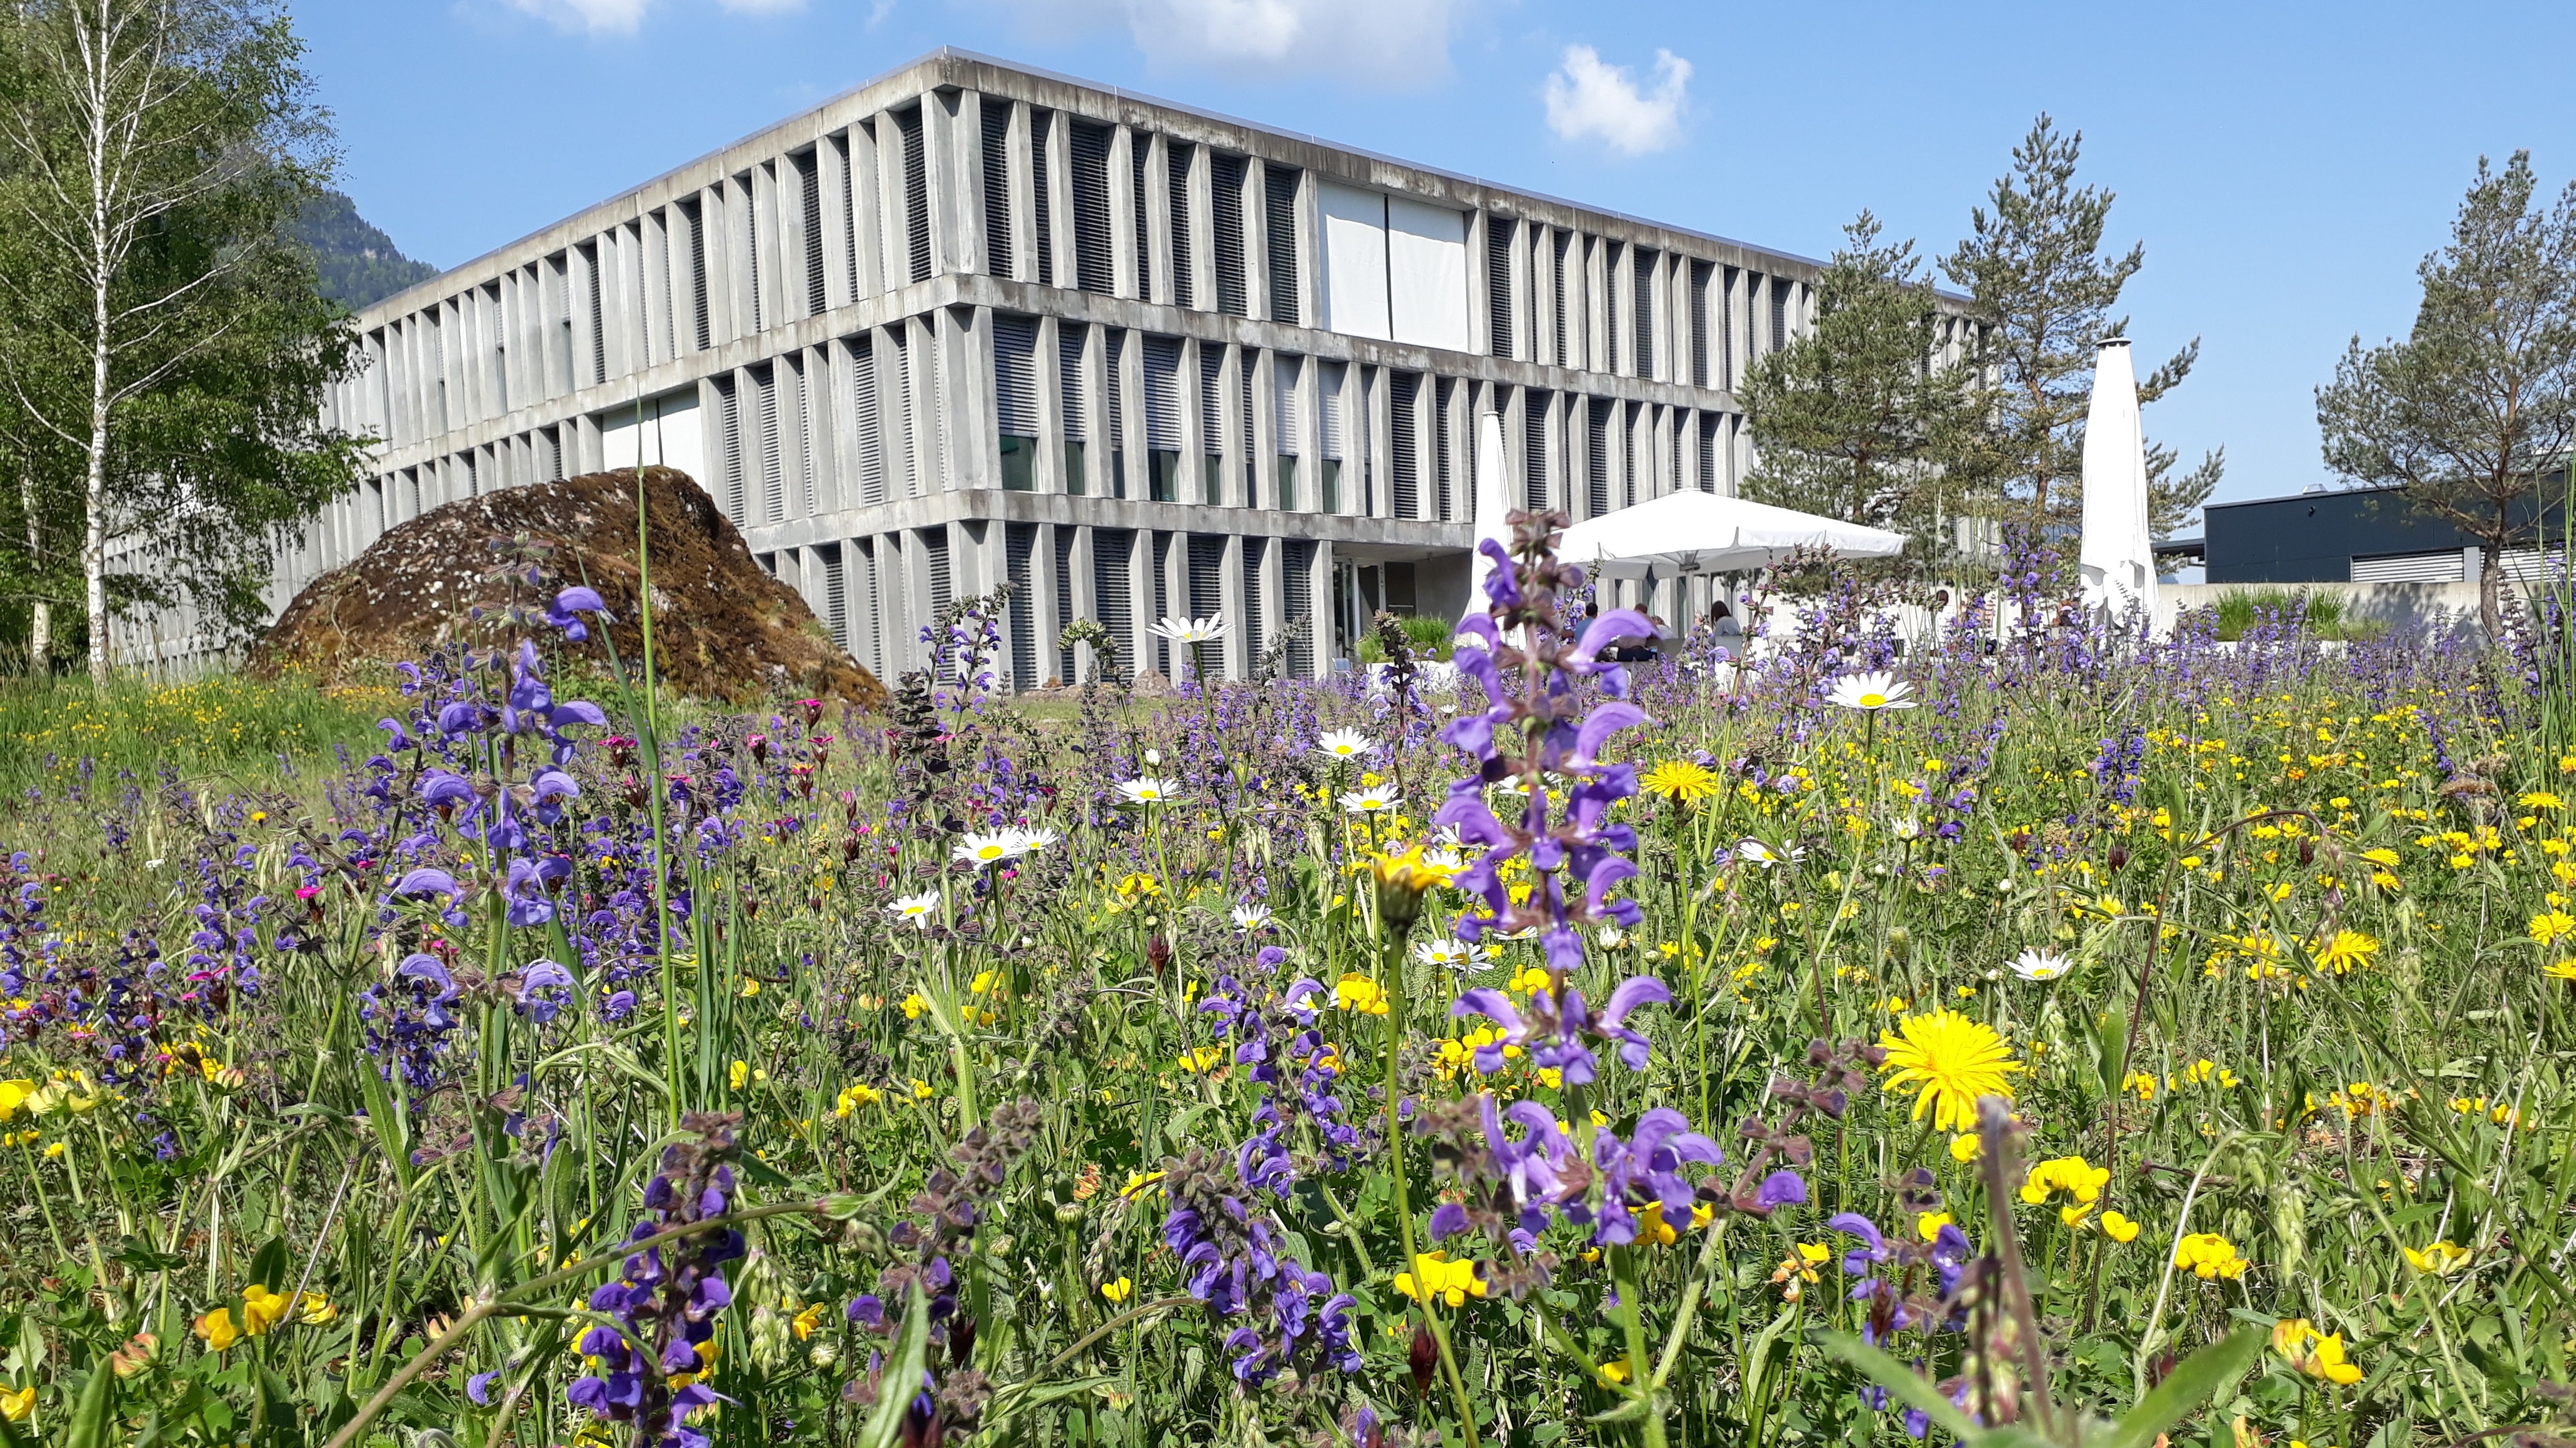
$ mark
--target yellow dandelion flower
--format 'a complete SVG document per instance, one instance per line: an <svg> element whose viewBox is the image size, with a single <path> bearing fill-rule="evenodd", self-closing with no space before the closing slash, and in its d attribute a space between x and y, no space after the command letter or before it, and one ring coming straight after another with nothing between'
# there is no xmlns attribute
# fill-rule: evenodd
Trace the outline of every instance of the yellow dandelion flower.
<svg viewBox="0 0 2576 1448"><path fill-rule="evenodd" d="M1977 1101L1985 1095L2013 1099L2009 1076L2027 1069L2013 1057L2003 1038L1992 1027L1952 1010L1945 1009L1901 1018L1894 1033L1882 1033L1880 1044L1886 1051L1884 1089L1892 1094L1913 1094L1915 1101L1911 1119L1919 1121L1929 1116L1936 1130L1972 1131L1977 1123Z"/></svg>

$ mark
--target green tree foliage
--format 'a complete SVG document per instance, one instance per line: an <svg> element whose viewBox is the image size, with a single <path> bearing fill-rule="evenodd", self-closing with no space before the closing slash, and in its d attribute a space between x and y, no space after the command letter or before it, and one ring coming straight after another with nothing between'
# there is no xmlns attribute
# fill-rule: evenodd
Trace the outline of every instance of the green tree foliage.
<svg viewBox="0 0 2576 1448"><path fill-rule="evenodd" d="M1754 364L1740 392L1748 421L1760 445L1760 467L1746 481L1747 496L1787 507L1906 532L1923 562L1937 545L1941 522L1957 512L1956 489L1980 414L1974 370L1955 365L1951 319L1943 317L1910 241L1881 242L1879 221L1865 211L1844 229L1846 238L1817 285L1815 327Z"/></svg>
<svg viewBox="0 0 2576 1448"><path fill-rule="evenodd" d="M386 233L359 216L351 199L337 190L321 187L301 209L290 228L290 235L313 256L321 295L355 311L436 275L438 268L405 256Z"/></svg>
<svg viewBox="0 0 2576 1448"><path fill-rule="evenodd" d="M2126 333L2127 318L2112 315L2124 287L2145 265L2142 244L2114 257L2101 250L2112 193L2075 184L2082 135L2060 133L2044 113L2013 152L2011 172L1994 183L1987 205L1972 210L1971 235L1940 263L1948 277L1969 291L1986 322L1983 359L1992 389L1987 469L1999 486L1993 502L2007 516L2035 524L2069 526L2080 520L2082 440L2097 340ZM2223 452L2212 451L2191 471L2176 475L2173 449L2149 443L2150 527L2162 534L2184 523L2215 486L2223 471ZM2141 404L2152 402L2182 382L2197 358L2197 338L2138 382Z"/></svg>
<svg viewBox="0 0 2576 1448"><path fill-rule="evenodd" d="M2445 247L2419 263L2423 298L2408 338L2367 348L2354 336L2331 384L2317 390L2317 413L2327 466L2362 485L2397 489L2416 510L2447 520L2478 541L2482 554L2480 616L2491 637L2501 637L2500 562L2505 548L2530 538L2542 514L2536 494L2542 476L2563 469L2576 434L2576 183L2549 206L2540 205L2528 153L2517 151L2500 174L2482 157Z"/></svg>
<svg viewBox="0 0 2576 1448"><path fill-rule="evenodd" d="M313 201L331 159L287 18L263 0L30 0L0 22L0 225L11 253L0 293L0 359L21 432L51 439L29 456L72 452L76 467L34 466L18 508L57 552L48 531L77 516L77 564L92 674L109 670L111 620L136 607L193 604L207 628L238 632L257 620L275 541L356 479L357 441L319 423L324 389L350 366L352 343L341 309L318 294L311 257L287 236L287 224Z"/></svg>

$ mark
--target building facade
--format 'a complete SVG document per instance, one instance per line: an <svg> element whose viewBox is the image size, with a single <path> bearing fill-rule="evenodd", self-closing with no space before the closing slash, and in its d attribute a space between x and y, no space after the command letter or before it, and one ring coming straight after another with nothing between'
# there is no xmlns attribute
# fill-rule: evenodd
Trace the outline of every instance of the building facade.
<svg viewBox="0 0 2576 1448"><path fill-rule="evenodd" d="M1242 678L1267 655L1304 677L1330 673L1374 608L1454 614L1467 600L1478 417L1499 415L1508 497L1588 516L1684 487L1731 493L1751 461L1732 387L1750 361L1804 324L1818 267L1808 261L1461 177L946 49L366 310L363 372L335 390L331 422L379 438L373 475L281 555L275 604L420 511L481 492L646 460L684 468L720 502L766 567L801 590L840 643L882 677L923 662L919 628L952 598L1014 582L1001 667L1016 688L1087 675L1089 648L1060 645L1067 623L1096 618L1131 666L1173 672L1174 658L1148 631L1161 614L1225 616L1224 670ZM1694 600L1670 592L1654 602L1676 621Z"/></svg>

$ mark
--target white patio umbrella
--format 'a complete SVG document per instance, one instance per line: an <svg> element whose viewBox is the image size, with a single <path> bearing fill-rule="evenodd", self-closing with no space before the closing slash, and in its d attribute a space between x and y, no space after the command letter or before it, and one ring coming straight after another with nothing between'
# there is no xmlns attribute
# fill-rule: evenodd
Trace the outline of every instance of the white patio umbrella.
<svg viewBox="0 0 2576 1448"><path fill-rule="evenodd" d="M2157 584L2148 519L2148 484L2131 347L2127 338L2103 338L2097 345L2097 363L2088 414L2083 456L2082 529L2078 561L2090 605L2124 614L2134 602L2152 618L2157 603Z"/></svg>
<svg viewBox="0 0 2576 1448"><path fill-rule="evenodd" d="M1774 564L1799 547L1825 548L1842 557L1886 557L1900 554L1907 540L1903 534L1742 499L1686 489L1578 523L1565 530L1558 552L1563 559L1592 567L1597 575L1618 578L1663 577L1744 571Z"/></svg>

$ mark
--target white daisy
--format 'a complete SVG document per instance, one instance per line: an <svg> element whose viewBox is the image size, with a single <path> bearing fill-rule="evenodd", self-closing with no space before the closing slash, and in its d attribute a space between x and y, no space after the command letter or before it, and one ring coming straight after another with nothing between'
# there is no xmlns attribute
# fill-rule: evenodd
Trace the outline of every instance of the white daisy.
<svg viewBox="0 0 2576 1448"><path fill-rule="evenodd" d="M1413 948L1413 956L1422 963L1462 972L1483 960L1486 954L1482 948L1451 936L1417 942Z"/></svg>
<svg viewBox="0 0 2576 1448"><path fill-rule="evenodd" d="M1026 838L1021 831L1009 827L998 831L967 833L953 849L952 859L979 867L1002 864L1017 858L1029 848Z"/></svg>
<svg viewBox="0 0 2576 1448"><path fill-rule="evenodd" d="M1621 928L1613 925L1604 925L1598 928L1596 939L1604 950L1617 950L1626 945L1630 937L1628 932Z"/></svg>
<svg viewBox="0 0 2576 1448"><path fill-rule="evenodd" d="M1041 827L1036 829L1013 829L1006 832L1016 835L1024 853L1031 852L1055 845L1062 839L1058 832L1050 828Z"/></svg>
<svg viewBox="0 0 2576 1448"><path fill-rule="evenodd" d="M1347 792L1340 797L1341 806L1348 812L1355 814L1373 814L1391 810L1401 803L1401 797L1392 784L1380 784L1357 791Z"/></svg>
<svg viewBox="0 0 2576 1448"><path fill-rule="evenodd" d="M918 929L926 930L939 905L939 895L935 890L914 895L897 897L886 908L895 918L914 924Z"/></svg>
<svg viewBox="0 0 2576 1448"><path fill-rule="evenodd" d="M1141 806L1171 803L1179 797L1180 791L1177 782L1151 776L1145 776L1118 784L1117 788L1127 804Z"/></svg>
<svg viewBox="0 0 2576 1448"><path fill-rule="evenodd" d="M2046 950L2026 949L2009 963L2015 974L2026 981L2041 982L2052 981L2066 974L2073 964L2066 957Z"/></svg>
<svg viewBox="0 0 2576 1448"><path fill-rule="evenodd" d="M1197 619L1167 616L1149 630L1153 634L1179 644L1190 644L1216 641L1224 637L1229 627L1220 615Z"/></svg>
<svg viewBox="0 0 2576 1448"><path fill-rule="evenodd" d="M1356 730L1344 728L1326 732L1319 738L1315 747L1318 753L1339 761L1352 761L1368 757L1377 750L1377 743Z"/></svg>
<svg viewBox="0 0 2576 1448"><path fill-rule="evenodd" d="M1805 853L1802 847L1791 846L1785 859L1762 841L1748 837L1739 843L1734 852L1740 862L1756 865L1768 869L1785 863L1794 864L1804 859Z"/></svg>
<svg viewBox="0 0 2576 1448"><path fill-rule="evenodd" d="M1267 906L1256 904L1246 904L1233 907L1231 917L1237 928L1247 933L1257 932L1270 926L1273 922L1273 913Z"/></svg>
<svg viewBox="0 0 2576 1448"><path fill-rule="evenodd" d="M1914 708L1910 684L1898 681L1887 671L1874 671L1866 674L1848 675L1836 679L1828 695L1828 702L1838 707L1863 711Z"/></svg>
<svg viewBox="0 0 2576 1448"><path fill-rule="evenodd" d="M1463 854L1456 848L1440 847L1426 850L1423 857L1423 862L1426 868L1438 871L1453 879L1468 866Z"/></svg>

